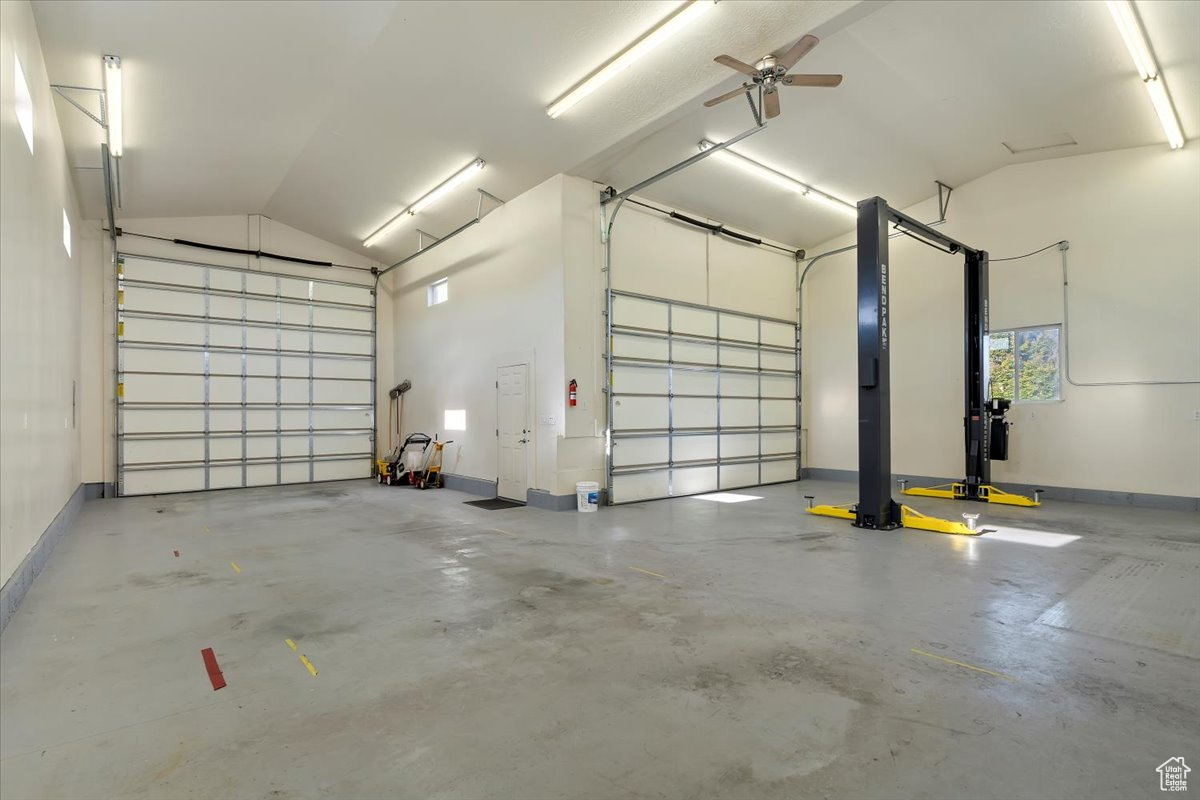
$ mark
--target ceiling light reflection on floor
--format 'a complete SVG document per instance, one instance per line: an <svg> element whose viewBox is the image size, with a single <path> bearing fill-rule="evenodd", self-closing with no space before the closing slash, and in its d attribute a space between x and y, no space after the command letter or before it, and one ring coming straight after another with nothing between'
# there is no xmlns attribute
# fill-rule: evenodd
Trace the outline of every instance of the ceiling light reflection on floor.
<svg viewBox="0 0 1200 800"><path fill-rule="evenodd" d="M987 526L989 531L980 535L980 539L994 540L1025 544L1042 547L1057 548L1082 538L1079 535L1074 535L1035 530L1003 527L995 527Z"/></svg>
<svg viewBox="0 0 1200 800"><path fill-rule="evenodd" d="M725 492L717 492L708 494L694 495L692 499L698 499L724 503L737 503L755 500L764 499L758 496Z"/></svg>

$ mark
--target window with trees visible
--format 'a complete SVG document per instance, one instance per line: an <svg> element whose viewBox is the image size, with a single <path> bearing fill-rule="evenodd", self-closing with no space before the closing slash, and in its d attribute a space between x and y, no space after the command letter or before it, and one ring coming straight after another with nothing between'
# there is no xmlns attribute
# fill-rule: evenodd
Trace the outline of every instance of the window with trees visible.
<svg viewBox="0 0 1200 800"><path fill-rule="evenodd" d="M1019 402L1053 401L1061 399L1060 354L1060 325L992 331L987 338L989 395L993 398L1004 398Z"/></svg>

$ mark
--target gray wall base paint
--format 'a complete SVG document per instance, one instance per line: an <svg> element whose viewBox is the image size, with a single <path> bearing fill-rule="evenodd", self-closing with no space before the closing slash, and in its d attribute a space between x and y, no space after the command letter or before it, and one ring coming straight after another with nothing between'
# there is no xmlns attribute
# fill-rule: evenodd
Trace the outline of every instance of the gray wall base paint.
<svg viewBox="0 0 1200 800"><path fill-rule="evenodd" d="M1194 497L1100 490L1080 488L1044 486L1003 482L995 484L1005 491L1032 496L1034 489L1043 489L1043 500L1078 502L1106 505L1122 505L1147 508L1192 511L1200 511L1200 498ZM836 469L808 468L803 471L806 478L821 480L857 481L857 471ZM953 479L942 477L898 475L894 479L907 479L913 487L943 484L961 481L961 477ZM897 486L896 497L901 497Z"/></svg>
<svg viewBox="0 0 1200 800"><path fill-rule="evenodd" d="M573 494L565 496L553 495L549 491L529 489L527 493L527 506L554 511L576 510L576 496Z"/></svg>
<svg viewBox="0 0 1200 800"><path fill-rule="evenodd" d="M115 497L115 489L114 484L96 482L84 484L85 494L85 500L89 500Z"/></svg>
<svg viewBox="0 0 1200 800"><path fill-rule="evenodd" d="M84 501L85 493L84 485L80 484L65 505L43 533L27 556L0 590L0 633L5 628L25 596L34 580L41 572L54 548L63 537L74 521Z"/></svg>
<svg viewBox="0 0 1200 800"><path fill-rule="evenodd" d="M497 483L493 481L446 473L444 477L446 488L486 497L493 498L497 496Z"/></svg>

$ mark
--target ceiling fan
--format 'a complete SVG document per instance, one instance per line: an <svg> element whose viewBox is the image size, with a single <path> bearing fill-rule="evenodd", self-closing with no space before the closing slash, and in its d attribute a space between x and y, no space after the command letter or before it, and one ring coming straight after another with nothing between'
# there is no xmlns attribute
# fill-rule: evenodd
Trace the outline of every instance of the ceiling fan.
<svg viewBox="0 0 1200 800"><path fill-rule="evenodd" d="M781 56L767 55L752 66L728 55L719 55L713 60L750 77L751 81L734 90L704 102L705 107L711 107L741 94L749 92L757 85L761 94L761 101L767 119L779 116L780 108L778 90L779 86L835 88L841 84L843 76L839 74L787 74L787 71L819 43L819 38L810 34L804 36Z"/></svg>

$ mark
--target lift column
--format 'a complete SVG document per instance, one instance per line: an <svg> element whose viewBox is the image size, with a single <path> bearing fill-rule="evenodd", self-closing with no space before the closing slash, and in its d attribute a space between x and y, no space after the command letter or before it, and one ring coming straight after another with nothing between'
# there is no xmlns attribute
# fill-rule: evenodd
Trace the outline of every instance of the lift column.
<svg viewBox="0 0 1200 800"><path fill-rule="evenodd" d="M988 390L986 370L988 355L986 346L989 327L988 268L987 252L967 250L965 257L964 301L965 405L964 429L966 442L965 497L969 499L979 499L980 487L991 484L990 472Z"/></svg>
<svg viewBox="0 0 1200 800"><path fill-rule="evenodd" d="M888 228L891 210L882 198L875 197L859 203L857 229L857 306L859 393L859 501L855 515L855 526L876 529L899 528L901 513L891 496L890 368L889 346L890 340L888 294Z"/></svg>

